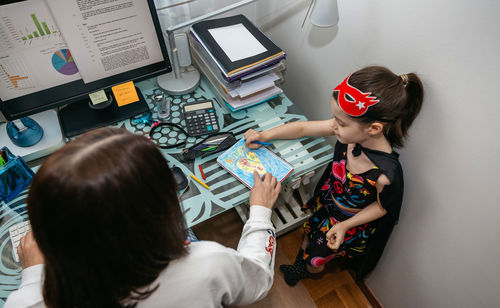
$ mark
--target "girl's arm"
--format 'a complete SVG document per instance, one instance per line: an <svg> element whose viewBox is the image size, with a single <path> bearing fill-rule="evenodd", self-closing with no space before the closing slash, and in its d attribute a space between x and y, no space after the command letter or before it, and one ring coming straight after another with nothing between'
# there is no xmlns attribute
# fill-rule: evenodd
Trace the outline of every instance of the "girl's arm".
<svg viewBox="0 0 500 308"><path fill-rule="evenodd" d="M385 215L387 211L376 201L360 211L350 218L346 220L336 224L328 231L326 235L327 241L327 246L333 250L337 250L344 241L345 234L348 230L352 228L375 220Z"/></svg>
<svg viewBox="0 0 500 308"><path fill-rule="evenodd" d="M350 218L346 220L336 224L328 231L326 235L327 241L327 246L334 250L337 250L343 242L345 237L345 233L350 229L354 227L368 223L377 219L384 216L387 212L382 206L379 199L378 200L369 205L365 208L360 211ZM377 181L376 185L378 194L382 191L383 187L390 184L389 179L385 175L381 175Z"/></svg>
<svg viewBox="0 0 500 308"><path fill-rule="evenodd" d="M254 141L260 141L264 142L275 139L294 139L309 136L314 137L329 136L334 134L334 123L332 118L328 120L318 121L298 121L285 124L279 126L271 129L260 132L251 129L245 132L244 136L246 140L245 145L250 148L256 148L260 145L250 143Z"/></svg>

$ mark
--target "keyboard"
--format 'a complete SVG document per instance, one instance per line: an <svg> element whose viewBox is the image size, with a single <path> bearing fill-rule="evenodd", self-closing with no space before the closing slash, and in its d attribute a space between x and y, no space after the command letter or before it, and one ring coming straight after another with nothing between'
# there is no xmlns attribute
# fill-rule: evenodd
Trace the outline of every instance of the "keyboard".
<svg viewBox="0 0 500 308"><path fill-rule="evenodd" d="M19 244L21 239L27 232L31 230L31 226L29 221L25 221L21 223L19 223L9 228L9 231L13 249L13 255L14 261L19 262L19 257L17 253L17 248Z"/></svg>

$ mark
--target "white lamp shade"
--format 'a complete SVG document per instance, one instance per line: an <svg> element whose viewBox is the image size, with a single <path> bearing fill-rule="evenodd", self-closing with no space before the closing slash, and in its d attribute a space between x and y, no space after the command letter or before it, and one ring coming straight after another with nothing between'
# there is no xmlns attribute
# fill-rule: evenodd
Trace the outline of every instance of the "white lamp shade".
<svg viewBox="0 0 500 308"><path fill-rule="evenodd" d="M338 22L339 18L338 11L337 0L316 0L312 11L310 17L310 22L314 25L320 27L330 27L335 26Z"/></svg>

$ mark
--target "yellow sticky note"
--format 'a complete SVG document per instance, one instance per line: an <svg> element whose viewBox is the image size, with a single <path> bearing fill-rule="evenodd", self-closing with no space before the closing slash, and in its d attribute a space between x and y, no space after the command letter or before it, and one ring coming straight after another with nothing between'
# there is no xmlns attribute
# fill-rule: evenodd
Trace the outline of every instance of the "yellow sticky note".
<svg viewBox="0 0 500 308"><path fill-rule="evenodd" d="M90 93L89 96L93 105L95 105L108 101L108 99L104 90L102 90L92 93Z"/></svg>
<svg viewBox="0 0 500 308"><path fill-rule="evenodd" d="M112 87L112 91L119 107L135 102L139 101L139 98L137 93L133 82L131 81L130 81L125 83Z"/></svg>

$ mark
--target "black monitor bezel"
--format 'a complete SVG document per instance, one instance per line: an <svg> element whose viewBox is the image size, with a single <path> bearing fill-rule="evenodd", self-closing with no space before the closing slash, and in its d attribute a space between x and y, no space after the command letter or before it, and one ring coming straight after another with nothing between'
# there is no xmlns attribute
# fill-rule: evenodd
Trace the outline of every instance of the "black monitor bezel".
<svg viewBox="0 0 500 308"><path fill-rule="evenodd" d="M155 29L164 60L139 68L98 80L85 84L82 79L57 86L9 100L5 101L0 100L0 110L7 120L11 121L19 118L27 116L82 100L91 93L101 90L106 90L115 85L130 81L137 82L170 72L172 69L166 46L157 13L155 5L153 0L147 0ZM22 1L13 1L16 2L24 2Z"/></svg>

